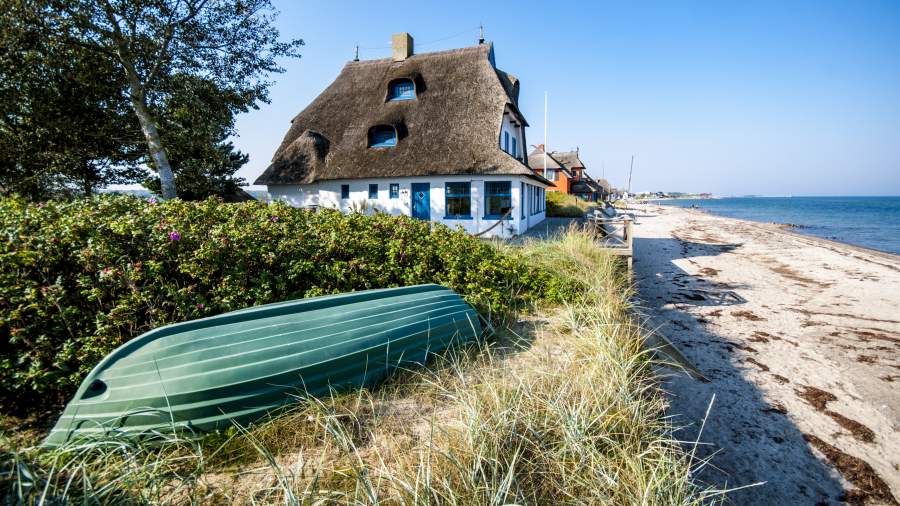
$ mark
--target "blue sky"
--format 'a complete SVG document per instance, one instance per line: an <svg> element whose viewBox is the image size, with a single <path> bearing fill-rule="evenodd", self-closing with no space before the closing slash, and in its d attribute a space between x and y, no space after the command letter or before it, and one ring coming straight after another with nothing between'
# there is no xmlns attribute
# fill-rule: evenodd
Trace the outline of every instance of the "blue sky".
<svg viewBox="0 0 900 506"><path fill-rule="evenodd" d="M522 79L520 106L531 126L526 134L531 145L543 140L543 92L550 93L550 149L579 148L590 173L624 187L628 160L635 155L632 190L707 191L719 194L870 195L900 194L900 2L603 2L405 2L307 2L275 0L282 37L304 38L303 58L283 63L288 72L275 76L270 103L238 118L237 147L250 154L250 163L239 173L251 182L264 170L294 116L330 84L359 44L361 59L389 57L390 34L406 30L414 37L417 53L476 44L479 23L484 23L486 39L494 41L498 66Z"/></svg>

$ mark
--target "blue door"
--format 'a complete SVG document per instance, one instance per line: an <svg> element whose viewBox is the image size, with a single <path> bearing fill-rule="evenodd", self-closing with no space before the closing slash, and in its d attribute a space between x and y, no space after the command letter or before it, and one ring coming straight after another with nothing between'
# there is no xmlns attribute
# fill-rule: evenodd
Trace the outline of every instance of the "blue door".
<svg viewBox="0 0 900 506"><path fill-rule="evenodd" d="M430 220L430 183L411 183L412 203L412 217L423 220Z"/></svg>

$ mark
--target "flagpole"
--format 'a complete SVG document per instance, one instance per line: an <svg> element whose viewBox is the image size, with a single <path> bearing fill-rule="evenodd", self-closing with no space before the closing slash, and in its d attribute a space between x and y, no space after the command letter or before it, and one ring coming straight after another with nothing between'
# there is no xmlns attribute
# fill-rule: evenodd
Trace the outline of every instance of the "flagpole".
<svg viewBox="0 0 900 506"><path fill-rule="evenodd" d="M548 174L547 162L548 138L548 93L549 92L545 91L545 107L544 124L545 128L544 135L543 172L545 179L547 178Z"/></svg>

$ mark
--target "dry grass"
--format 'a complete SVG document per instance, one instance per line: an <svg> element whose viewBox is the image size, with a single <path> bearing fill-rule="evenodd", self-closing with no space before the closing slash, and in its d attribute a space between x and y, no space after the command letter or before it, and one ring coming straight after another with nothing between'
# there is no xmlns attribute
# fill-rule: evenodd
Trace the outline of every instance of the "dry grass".
<svg viewBox="0 0 900 506"><path fill-rule="evenodd" d="M642 345L642 330L632 318L630 283L614 259L597 249L587 235L572 232L554 242L526 245L520 253L536 263L552 264L559 274L582 282L582 295L564 307L542 308L486 341L439 356L429 368L400 373L381 387L310 400L253 429L191 441L168 436L152 445L123 441L102 441L54 450L20 449L6 451L4 466L7 500L38 503L42 498L140 503L203 503L478 504L691 504L709 501L710 495L692 483L690 456L672 439L647 351Z"/></svg>

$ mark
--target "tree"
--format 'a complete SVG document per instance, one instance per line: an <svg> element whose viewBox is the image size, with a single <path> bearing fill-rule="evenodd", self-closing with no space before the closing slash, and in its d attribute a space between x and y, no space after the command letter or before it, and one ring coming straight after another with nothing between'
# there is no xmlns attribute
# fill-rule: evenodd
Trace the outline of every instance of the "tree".
<svg viewBox="0 0 900 506"><path fill-rule="evenodd" d="M140 133L133 115L128 114L127 102L121 92L122 74L118 67L106 57L77 46L62 44L50 37L45 26L24 1L0 0L0 7L4 13L0 18L0 192L21 194L34 199L46 198L61 194L90 194L98 188L110 184L139 182L147 176L139 164L141 158Z"/></svg>
<svg viewBox="0 0 900 506"><path fill-rule="evenodd" d="M166 81L165 101L157 106L157 113L163 133L162 138L170 157L179 198L191 200L203 199L211 195L228 196L236 193L243 180L234 177L234 173L248 162L249 156L234 150L233 145L225 141L234 134L235 115L254 106L253 94L240 95L232 90L220 89L213 81L195 76L179 74ZM160 178L154 178L144 183L147 187L156 193L162 192Z"/></svg>
<svg viewBox="0 0 900 506"><path fill-rule="evenodd" d="M181 158L174 158L173 169L175 176L175 181L178 192L177 196L184 200L202 200L212 196L220 196L224 198L229 198L237 194L245 182L242 178L234 177L235 172L248 162L249 156L239 151L235 151L232 142L223 142L214 145L197 143L193 146L199 150ZM159 194L161 190L159 177L144 181L144 186L154 193Z"/></svg>
<svg viewBox="0 0 900 506"><path fill-rule="evenodd" d="M47 0L49 8L45 10L47 22L67 41L111 58L118 64L124 75L124 91L138 120L147 145L152 164L158 172L162 197L169 198L177 197L175 179L164 142L166 136L160 134L160 119L153 114L154 104L167 102L167 85L177 75L200 77L214 83L219 90L247 98L250 104L268 101L268 75L285 71L275 61L281 57L298 57L302 40L296 39L281 43L274 21L276 15L269 0Z"/></svg>

